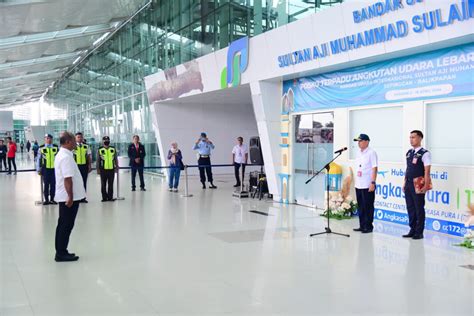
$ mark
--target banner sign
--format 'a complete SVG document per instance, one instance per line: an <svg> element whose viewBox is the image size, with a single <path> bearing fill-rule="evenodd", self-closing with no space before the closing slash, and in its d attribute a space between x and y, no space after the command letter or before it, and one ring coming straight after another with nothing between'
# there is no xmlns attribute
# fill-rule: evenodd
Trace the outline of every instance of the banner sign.
<svg viewBox="0 0 474 316"><path fill-rule="evenodd" d="M406 57L400 58L335 72L285 81L283 85L283 93L295 95L289 107L288 111L299 112L319 109L366 105L415 100L472 95L474 84L474 43Z"/></svg>
<svg viewBox="0 0 474 316"><path fill-rule="evenodd" d="M468 205L474 202L474 189L472 180L473 170L464 168L454 167L444 167L432 166L431 176L434 188L426 193L425 198L426 203L425 208L426 215L425 228L427 230L457 236L462 236L467 232L464 223L469 216L468 209ZM408 216L406 208L405 196L402 188L404 180L405 165L401 164L380 164L377 181L374 219L408 226Z"/></svg>
<svg viewBox="0 0 474 316"><path fill-rule="evenodd" d="M303 48L277 57L279 68L283 68L315 60L374 45L395 40L406 37L412 32L418 34L427 31L432 31L440 28L453 26L458 23L462 23L474 18L474 0L463 0L459 2L442 1L443 7L411 16L411 18L399 20L395 22L380 26L332 40L328 42L317 44L311 47ZM424 7L421 0L384 0L369 5L358 10L353 11L353 21L355 25L360 24L368 20L376 19L393 12L407 8L411 6Z"/></svg>

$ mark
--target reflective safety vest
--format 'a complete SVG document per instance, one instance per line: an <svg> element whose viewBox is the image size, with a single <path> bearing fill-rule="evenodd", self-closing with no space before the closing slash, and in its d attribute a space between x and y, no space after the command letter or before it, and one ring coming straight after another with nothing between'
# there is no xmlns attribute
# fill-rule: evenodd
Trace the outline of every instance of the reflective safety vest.
<svg viewBox="0 0 474 316"><path fill-rule="evenodd" d="M78 165L83 165L87 164L87 161L88 145L84 144L80 145L77 145L76 149L74 151L74 157L77 164Z"/></svg>
<svg viewBox="0 0 474 316"><path fill-rule="evenodd" d="M110 147L106 148L104 147L100 147L98 153L99 151L100 161L100 167L105 170L113 170L115 167L115 157L116 151L114 147Z"/></svg>
<svg viewBox="0 0 474 316"><path fill-rule="evenodd" d="M53 145L53 147L47 147L43 145L39 150L42 156L41 159L41 167L48 169L54 169L54 163L55 157L59 150L57 146L58 145Z"/></svg>

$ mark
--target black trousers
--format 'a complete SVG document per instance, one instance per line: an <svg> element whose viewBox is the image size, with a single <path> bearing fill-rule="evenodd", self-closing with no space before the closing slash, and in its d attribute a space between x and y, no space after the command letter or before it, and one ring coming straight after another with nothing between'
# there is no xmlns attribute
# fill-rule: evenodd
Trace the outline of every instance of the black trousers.
<svg viewBox="0 0 474 316"><path fill-rule="evenodd" d="M204 165L207 167L199 167L200 177L200 181L204 184L206 181L206 174L207 176L207 181L211 183L213 183L213 179L212 170L210 166L211 164L210 158L208 157L200 157L198 160L198 165Z"/></svg>
<svg viewBox="0 0 474 316"><path fill-rule="evenodd" d="M144 174L144 170L143 166L131 166L132 177L131 178L132 184L132 188L135 189L136 187L136 181L135 183L136 177L137 171L138 171L140 182L140 188L145 188L144 177L143 172Z"/></svg>
<svg viewBox="0 0 474 316"><path fill-rule="evenodd" d="M412 180L407 180L405 186L405 197L408 215L409 219L410 233L417 235L422 235L424 230L425 224L425 194L417 194L415 191L414 185Z"/></svg>
<svg viewBox="0 0 474 316"><path fill-rule="evenodd" d="M89 170L89 168L87 164L83 165L78 165L78 167L80 171L83 181L83 184L86 191L87 189L87 182Z"/></svg>
<svg viewBox="0 0 474 316"><path fill-rule="evenodd" d="M373 230L374 207L375 195L375 191L369 193L369 189L356 189L356 195L357 199L359 216L360 228L364 230Z"/></svg>
<svg viewBox="0 0 474 316"><path fill-rule="evenodd" d="M236 182L237 185L241 185L240 176L240 172L239 172L241 164L239 163L234 162L234 170L235 174ZM245 173L245 169L246 165L244 164L242 164L242 172Z"/></svg>
<svg viewBox="0 0 474 316"><path fill-rule="evenodd" d="M100 170L101 186L101 188L102 200L112 200L113 198L113 189L115 173L115 170L111 169L113 170Z"/></svg>
<svg viewBox="0 0 474 316"><path fill-rule="evenodd" d="M6 155L2 155L1 157L0 155L0 170L2 170L2 164L3 162L4 169L7 170L7 164Z"/></svg>
<svg viewBox="0 0 474 316"><path fill-rule="evenodd" d="M76 216L78 211L79 205L79 201L74 201L70 209L66 206L65 202L59 202L59 215L55 238L55 247L57 255L65 255L68 253L67 249L71 232L74 226Z"/></svg>
<svg viewBox="0 0 474 316"><path fill-rule="evenodd" d="M43 183L43 193L45 201L50 201L54 200L55 194L55 183L56 185L55 176L55 169L50 169L42 168L41 173L42 173Z"/></svg>
<svg viewBox="0 0 474 316"><path fill-rule="evenodd" d="M15 157L11 158L10 157L6 158L8 159L8 168L9 166L8 170L10 174L12 171L12 163L13 165L15 173L17 170L15 159Z"/></svg>

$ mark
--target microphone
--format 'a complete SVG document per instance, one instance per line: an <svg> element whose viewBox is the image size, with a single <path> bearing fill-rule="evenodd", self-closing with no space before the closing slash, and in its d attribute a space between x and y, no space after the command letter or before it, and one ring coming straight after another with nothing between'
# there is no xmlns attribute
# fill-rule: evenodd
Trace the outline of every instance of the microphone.
<svg viewBox="0 0 474 316"><path fill-rule="evenodd" d="M334 152L334 154L339 154L348 149L347 147L344 147Z"/></svg>

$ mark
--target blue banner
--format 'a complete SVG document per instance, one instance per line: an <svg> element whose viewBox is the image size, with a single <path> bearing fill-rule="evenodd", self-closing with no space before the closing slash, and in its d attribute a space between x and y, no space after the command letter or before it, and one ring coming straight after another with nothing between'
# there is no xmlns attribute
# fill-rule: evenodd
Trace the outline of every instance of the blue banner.
<svg viewBox="0 0 474 316"><path fill-rule="evenodd" d="M380 104L405 101L472 95L474 91L474 44L468 44L449 48L362 66L325 74L284 81L283 86L284 97L288 96L288 102L284 103L283 113L290 111L299 112L318 109Z"/></svg>
<svg viewBox="0 0 474 316"><path fill-rule="evenodd" d="M466 233L466 229L462 223L460 223L426 217L425 224L426 230L462 237ZM408 215L405 213L401 213L382 209L376 208L375 210L374 219L379 220L385 221L398 224L407 225L408 227Z"/></svg>

